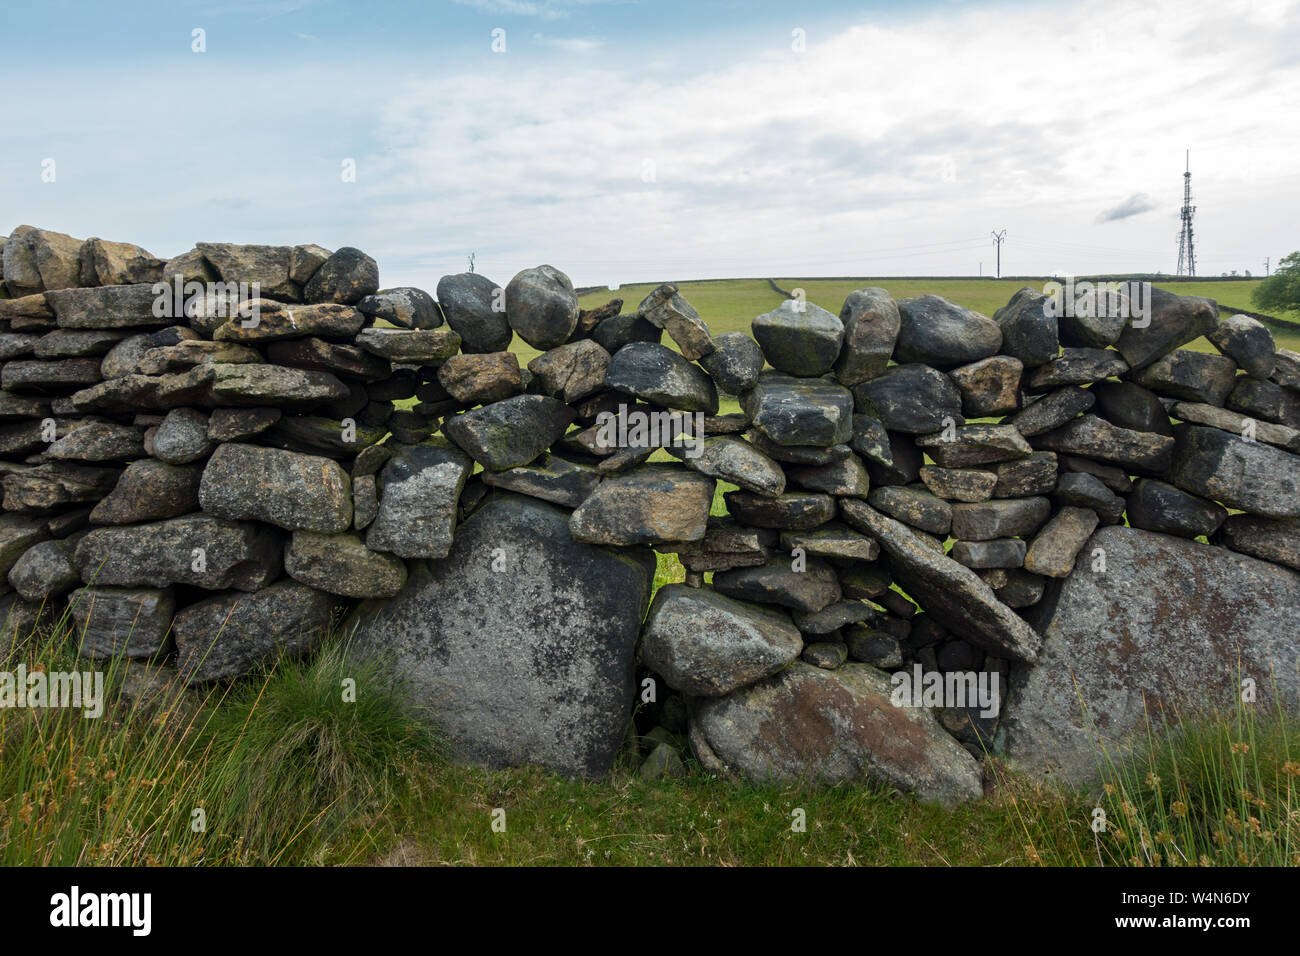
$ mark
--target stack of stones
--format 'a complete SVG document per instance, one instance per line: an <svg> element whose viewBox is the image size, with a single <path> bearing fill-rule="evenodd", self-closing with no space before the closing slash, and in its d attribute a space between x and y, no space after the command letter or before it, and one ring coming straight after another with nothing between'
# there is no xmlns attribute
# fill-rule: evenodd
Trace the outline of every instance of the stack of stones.
<svg viewBox="0 0 1300 956"><path fill-rule="evenodd" d="M310 649L328 627L341 599L395 594L406 579L404 514L392 495L380 505L378 477L393 455L389 442L421 442L437 427L437 366L460 349L461 336L447 328L431 295L416 289L380 290L375 260L354 249L204 244L166 262L133 245L21 227L4 242L0 390L0 485L3 489L0 553L7 637L22 636L42 617L70 613L87 656L149 658L170 654L191 683L236 677L272 653ZM399 411L392 402L426 393L432 401ZM439 531L449 541L454 515L447 509Z"/></svg>
<svg viewBox="0 0 1300 956"><path fill-rule="evenodd" d="M168 261L129 245L21 227L4 243L0 343L0 569L10 636L67 607L91 657L170 658L190 683L236 678L275 653L309 651L351 601L397 599L416 570L437 578L463 521L496 498L540 500L566 517L570 542L620 553L673 552L686 568L685 582L661 587L644 620L639 674L660 688L636 716L651 773L674 771L683 735L706 767L761 776L815 773L829 780L871 774L937 799L969 798L980 788L975 754L995 738L997 718L972 707L930 710L890 706L891 672L998 673L1004 693L1011 663L1033 663L1042 641L1022 616L1079 562L1105 559L1082 551L1099 525L1120 524L1194 538L1300 570L1300 354L1277 350L1265 326L1239 315L1220 321L1214 301L1154 291L1149 322L1064 315L1051 298L1026 287L990 319L932 294L896 301L878 287L852 292L838 315L797 299L754 319L752 333L714 334L673 284L660 285L629 313L619 300L583 311L568 277L549 265L521 271L504 289L474 272L442 277L434 296L415 288L380 289L377 264L358 250L205 244ZM235 307L239 283L257 283L256 321ZM522 367L510 347L516 335L542 354ZM1218 355L1179 348L1206 335ZM741 412L719 415L720 396L734 396Z"/></svg>

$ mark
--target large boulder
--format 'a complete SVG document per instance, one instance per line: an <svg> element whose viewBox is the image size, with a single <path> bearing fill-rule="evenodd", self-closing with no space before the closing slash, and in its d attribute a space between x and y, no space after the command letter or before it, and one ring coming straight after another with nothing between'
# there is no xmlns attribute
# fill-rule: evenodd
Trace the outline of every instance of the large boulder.
<svg viewBox="0 0 1300 956"><path fill-rule="evenodd" d="M383 660L409 699L445 737L457 757L493 767L535 764L569 775L592 776L607 773L624 734L634 701L635 652L640 622L648 603L655 564L652 553L642 549L617 551L575 542L568 532L568 513L548 503L504 493L481 506L459 529L447 560L416 564L397 598L363 603L345 627L353 653Z"/></svg>
<svg viewBox="0 0 1300 956"><path fill-rule="evenodd" d="M922 708L896 706L891 699L891 679L867 664L847 663L830 672L798 660L773 677L724 697L693 699L690 720L690 744L706 769L768 783L814 782L831 785L875 780L914 794L923 802L953 805L982 796L981 769L974 759L944 730L930 712Z"/></svg>
<svg viewBox="0 0 1300 956"><path fill-rule="evenodd" d="M1300 518L1300 457L1267 444L1245 440L1239 435L1216 428L1183 424L1175 429L1169 482L1184 490L1219 502L1227 506L1271 518Z"/></svg>
<svg viewBox="0 0 1300 956"><path fill-rule="evenodd" d="M1044 640L1036 664L1012 670L1010 697L1003 716L1006 754L1020 769L1071 784L1095 777L1105 758L1095 748L1103 740L1112 757L1137 736L1144 737L1147 714L1158 724L1175 709L1184 717L1211 708L1240 708L1244 678L1253 680L1261 712L1272 712L1278 705L1294 710L1300 690L1295 634L1300 633L1300 574L1257 559L1180 538L1113 525L1097 531L1083 548L1085 558L1102 548L1106 570L1092 560L1080 560L1068 578L1051 584L1041 603L1028 614Z"/></svg>

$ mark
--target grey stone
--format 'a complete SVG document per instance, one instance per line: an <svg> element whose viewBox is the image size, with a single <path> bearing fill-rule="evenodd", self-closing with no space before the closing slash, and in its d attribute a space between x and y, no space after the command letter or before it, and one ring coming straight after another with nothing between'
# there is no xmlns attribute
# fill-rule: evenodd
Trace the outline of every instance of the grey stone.
<svg viewBox="0 0 1300 956"><path fill-rule="evenodd" d="M358 379L364 381L373 381L387 377L391 371L391 363L355 346L332 343L316 337L271 343L267 349L267 358L275 364L326 372L348 379ZM153 357L152 352L141 365L149 364Z"/></svg>
<svg viewBox="0 0 1300 956"><path fill-rule="evenodd" d="M441 277L436 288L437 299L449 326L461 336L463 352L478 353L504 351L510 344L513 334L505 312L505 292L485 276L475 273L463 273ZM500 308L494 308L494 303L500 302Z"/></svg>
<svg viewBox="0 0 1300 956"><path fill-rule="evenodd" d="M1142 471L1158 474L1168 470L1174 453L1174 439L1153 433L1135 431L1115 426L1093 415L1087 414L1073 420L1060 428L1035 437L1031 443L1035 449L1055 451L1060 454L1084 456Z"/></svg>
<svg viewBox="0 0 1300 956"><path fill-rule="evenodd" d="M175 608L175 598L172 589L96 587L87 587L74 591L69 598L69 608L82 655L97 659L117 657L144 659L155 657L170 645L169 633Z"/></svg>
<svg viewBox="0 0 1300 956"><path fill-rule="evenodd" d="M795 570L787 556L781 556L760 566L737 568L716 572L713 581L714 588L720 593L740 600L779 605L799 612L817 612L839 600L841 593L837 577L831 566L817 559L808 559L803 570Z"/></svg>
<svg viewBox="0 0 1300 956"><path fill-rule="evenodd" d="M444 328L428 329L403 329L370 327L362 330L355 337L356 345L375 355L400 363L415 363L432 366L440 365L456 354L461 346L460 336L453 330Z"/></svg>
<svg viewBox="0 0 1300 956"><path fill-rule="evenodd" d="M99 525L123 525L178 517L199 509L199 490L203 469L199 466L177 466L153 459L142 459L127 466L112 490L95 505L89 517L91 523Z"/></svg>
<svg viewBox="0 0 1300 956"><path fill-rule="evenodd" d="M980 767L925 709L892 706L890 678L867 664L850 663L828 671L800 661L775 676L728 696L699 701L691 710L690 741L694 753L708 771L733 774L763 783L810 782L830 785L874 780L914 794L923 802L952 805L978 798L982 793ZM815 721L800 718L806 714L819 714Z"/></svg>
<svg viewBox="0 0 1300 956"><path fill-rule="evenodd" d="M945 500L924 489L910 487L891 486L873 489L868 499L873 507L911 526L935 535L946 536L950 530L952 519L952 506Z"/></svg>
<svg viewBox="0 0 1300 956"><path fill-rule="evenodd" d="M353 305L379 290L379 272L375 260L358 249L351 247L342 247L329 256L314 272L311 278L303 287L303 298L309 303L329 302Z"/></svg>
<svg viewBox="0 0 1300 956"><path fill-rule="evenodd" d="M161 588L173 584L189 584L213 590L233 589L253 591L266 586L281 574L282 535L273 528L249 522L234 522L200 513L154 523L91 530L76 545L75 560L83 580L96 586L148 587Z"/></svg>
<svg viewBox="0 0 1300 956"><path fill-rule="evenodd" d="M634 704L635 650L654 572L653 555L640 549L618 552L572 541L567 531L568 515L555 505L506 494L482 505L459 530L447 560L415 565L404 591L393 599L365 602L346 626L354 655L376 658L390 667L396 685L447 740L455 757L497 767L532 763L564 774L594 776L610 771ZM492 570L497 551L506 548L506 572Z"/></svg>
<svg viewBox="0 0 1300 956"><path fill-rule="evenodd" d="M941 467L959 468L996 463L1026 457L1034 450L1013 425L972 424L958 427L950 435L946 430L916 437L916 445L923 450Z"/></svg>
<svg viewBox="0 0 1300 956"><path fill-rule="evenodd" d="M568 340L576 328L579 311L577 296L568 277L550 264L520 271L505 288L506 316L511 329L530 345L543 351L562 345Z"/></svg>
<svg viewBox="0 0 1300 956"><path fill-rule="evenodd" d="M1211 539L1212 543L1226 547L1234 551L1277 563L1300 571L1300 521L1295 519L1285 520L1272 520L1241 513L1228 516Z"/></svg>
<svg viewBox="0 0 1300 956"><path fill-rule="evenodd" d="M144 431L139 428L107 422L88 421L74 426L68 433L51 444L45 452L49 457L60 460L94 462L122 461L143 456L145 452Z"/></svg>
<svg viewBox="0 0 1300 956"><path fill-rule="evenodd" d="M290 254L289 278L299 285L305 285L320 267L331 255L331 251L315 244L303 244L292 247Z"/></svg>
<svg viewBox="0 0 1300 956"><path fill-rule="evenodd" d="M775 444L786 446L831 446L845 444L852 436L853 397L847 389L825 379L802 379L777 373L766 373L760 376L755 387L740 397L740 405L750 417L757 432Z"/></svg>
<svg viewBox="0 0 1300 956"><path fill-rule="evenodd" d="M1099 523L1098 515L1090 509L1067 505L1058 510L1031 542L1024 561L1025 570L1044 577L1061 578L1068 576L1074 567L1077 556Z"/></svg>
<svg viewBox="0 0 1300 956"><path fill-rule="evenodd" d="M444 441L430 441L400 448L383 468L380 479L382 487L377 514L367 529L366 545L373 550L390 552L404 558L445 558L452 546L458 500L473 467L471 460L457 448Z"/></svg>
<svg viewBox="0 0 1300 956"><path fill-rule="evenodd" d="M1132 323L1127 324L1115 345L1131 368L1138 369L1150 364L1177 348L1213 331L1218 323L1218 308L1214 300L1191 296L1179 296L1154 287L1151 291L1151 314L1149 323L1140 328Z"/></svg>
<svg viewBox="0 0 1300 956"><path fill-rule="evenodd" d="M920 363L944 369L971 363L997 354L1002 341L1002 331L990 318L935 295L925 295L899 300L900 329L894 353L895 360L901 364Z"/></svg>
<svg viewBox="0 0 1300 956"><path fill-rule="evenodd" d="M1295 665L1294 636L1300 628L1299 576L1294 572L1225 550L1169 536L1116 526L1096 531L1084 549L1104 548L1109 571L1098 574L1083 562L1030 613L1045 642L1036 666L1012 669L1012 693L1003 714L1008 759L1021 770L1072 785L1097 777L1105 761L1122 758L1130 742L1139 739L1146 748L1148 719L1159 729L1164 714L1240 709L1241 679L1247 675L1256 681L1261 709L1294 708L1300 686ZM1110 758L1100 756L1098 738L1105 741Z"/></svg>
<svg viewBox="0 0 1300 956"><path fill-rule="evenodd" d="M210 367L210 391L214 404L247 407L274 406L284 410L303 409L348 395L348 388L339 379L329 373L258 364L217 364Z"/></svg>
<svg viewBox="0 0 1300 956"><path fill-rule="evenodd" d="M190 605L176 614L173 623L178 670L188 684L198 684L241 677L260 664L274 661L279 655L302 656L316 649L328 633L338 598L295 582L283 581L250 594L232 593L220 595Z"/></svg>
<svg viewBox="0 0 1300 956"><path fill-rule="evenodd" d="M1067 386L1055 390L1032 402L1011 418L1008 423L1025 437L1030 437L1044 433L1061 426L1093 407L1096 397L1094 392L1075 386Z"/></svg>
<svg viewBox="0 0 1300 956"><path fill-rule="evenodd" d="M1300 458L1270 445L1242 440L1240 436L1214 428L1183 424L1176 427L1169 477L1171 483L1184 490L1263 517L1276 518L1300 518Z"/></svg>
<svg viewBox="0 0 1300 956"><path fill-rule="evenodd" d="M844 325L837 316L805 300L786 299L776 309L755 318L752 323L753 334L769 364L780 372L792 375L814 377L830 371L839 355L844 335Z"/></svg>
<svg viewBox="0 0 1300 956"><path fill-rule="evenodd" d="M1212 535L1227 518L1227 511L1215 502L1205 500L1164 482L1151 479L1139 479L1127 499L1126 509L1129 523L1132 527L1191 538Z"/></svg>
<svg viewBox="0 0 1300 956"><path fill-rule="evenodd" d="M1260 380L1268 379L1273 373L1276 362L1276 347L1272 334L1264 324L1249 316L1237 314L1221 320L1217 326L1206 334L1206 338L1224 355L1230 358L1249 375Z"/></svg>
<svg viewBox="0 0 1300 956"><path fill-rule="evenodd" d="M859 625L845 628L844 635L848 656L854 660L886 670L901 666L904 659L903 650L899 640L889 633L868 627Z"/></svg>
<svg viewBox="0 0 1300 956"><path fill-rule="evenodd" d="M900 328L900 316L898 306L884 288L869 287L851 292L845 300L839 316L844 328L843 346L835 366L835 375L838 381L847 386L857 385L884 372L893 353Z"/></svg>
<svg viewBox="0 0 1300 956"><path fill-rule="evenodd" d="M712 378L718 388L727 394L738 395L753 387L764 365L764 354L756 341L744 332L726 332L712 337L714 351L702 357L700 363Z"/></svg>
<svg viewBox="0 0 1300 956"><path fill-rule="evenodd" d="M485 405L506 399L523 391L523 381L517 357L513 352L500 352L461 354L450 356L439 369L437 375L438 383L459 403L466 406Z"/></svg>
<svg viewBox="0 0 1300 956"><path fill-rule="evenodd" d="M1159 359L1135 373L1134 380L1139 384L1160 394L1180 399L1217 405L1223 405L1234 384L1237 365L1231 359L1221 355L1179 349Z"/></svg>
<svg viewBox="0 0 1300 956"><path fill-rule="evenodd" d="M1050 502L1044 497L1027 497L972 503L960 503L952 506L952 537L967 541L981 541L1033 534L1043 523L1051 512Z"/></svg>
<svg viewBox="0 0 1300 956"><path fill-rule="evenodd" d="M529 386L531 391L551 396L567 403L572 403L596 393L604 387L611 356L603 347L589 339L580 339L549 350L528 363L528 369L534 375Z"/></svg>
<svg viewBox="0 0 1300 956"><path fill-rule="evenodd" d="M718 397L713 381L701 368L665 346L646 342L635 342L621 348L611 359L604 382L610 387L664 407L712 415L718 412Z"/></svg>
<svg viewBox="0 0 1300 956"><path fill-rule="evenodd" d="M107 286L93 288L71 288L46 293L46 301L55 314L60 328L69 329L117 329L166 325L173 321L168 317L155 317L153 308L156 297L150 283Z"/></svg>
<svg viewBox="0 0 1300 956"><path fill-rule="evenodd" d="M644 465L624 474L604 480L573 514L569 526L574 541L605 545L626 545L699 540L704 536L715 487L715 479L668 465Z"/></svg>
<svg viewBox="0 0 1300 956"><path fill-rule="evenodd" d="M1263 381L1243 376L1237 380L1226 401L1228 408L1273 423L1277 423L1293 429L1300 428L1300 394L1271 382Z"/></svg>
<svg viewBox="0 0 1300 956"><path fill-rule="evenodd" d="M880 465L889 466L893 464L891 443L889 434L883 423L877 419L866 415L853 415L852 436L850 442L850 448L869 462L873 462Z"/></svg>
<svg viewBox="0 0 1300 956"><path fill-rule="evenodd" d="M489 470L505 470L530 463L561 438L572 420L572 410L556 399L539 395L519 395L450 418L442 426L443 433L472 458Z"/></svg>
<svg viewBox="0 0 1300 956"><path fill-rule="evenodd" d="M653 325L665 331L678 346L682 355L689 360L698 360L715 350L707 325L693 307L679 294L677 286L663 283L644 298L638 308L638 314Z"/></svg>
<svg viewBox="0 0 1300 956"><path fill-rule="evenodd" d="M1058 503L1091 509L1096 512L1103 524L1114 524L1120 522L1126 507L1125 499L1111 491L1101 479L1091 474L1067 472L1059 475L1054 493L1054 497Z"/></svg>
<svg viewBox="0 0 1300 956"><path fill-rule="evenodd" d="M263 245L199 242L194 249L216 272L216 277L228 283L258 283L261 294L298 301L301 297L300 290L289 276L292 253L292 247ZM174 260L164 269L168 277L178 274Z"/></svg>
<svg viewBox="0 0 1300 956"><path fill-rule="evenodd" d="M310 336L349 338L357 335L366 319L357 309L335 303L324 303L307 305L283 303L268 299L255 299L242 306L239 312L213 330L211 336L214 341L226 343L257 343L274 342Z"/></svg>
<svg viewBox="0 0 1300 956"><path fill-rule="evenodd" d="M190 407L171 410L153 436L152 445L153 456L171 465L184 465L200 460L212 451L213 444L208 435L209 417L204 413Z"/></svg>
<svg viewBox="0 0 1300 956"><path fill-rule="evenodd" d="M612 355L624 346L633 342L647 342L658 344L662 341L663 331L633 311L612 316L601 321L590 335L592 339ZM748 341L761 360L761 352L751 338L743 333L726 333L730 335L739 335ZM715 376L719 386L723 387L723 381ZM715 347L719 344L715 341Z"/></svg>
<svg viewBox="0 0 1300 956"><path fill-rule="evenodd" d="M24 551L8 572L7 581L23 599L37 602L49 600L66 594L81 584L80 575L73 561L71 544L60 540L48 540L39 542Z"/></svg>
<svg viewBox="0 0 1300 956"><path fill-rule="evenodd" d="M16 360L5 363L0 371L0 386L7 390L35 389L42 390L63 390L91 385L100 381L100 361L94 358L74 358L58 360Z"/></svg>
<svg viewBox="0 0 1300 956"><path fill-rule="evenodd" d="M813 636L834 635L839 629L855 623L874 622L880 619L881 613L873 607L860 600L840 600L816 612L794 612L793 616L795 625L802 634Z"/></svg>
<svg viewBox="0 0 1300 956"><path fill-rule="evenodd" d="M817 642L806 646L800 656L804 662L825 670L834 670L843 665L848 659L848 647L842 642Z"/></svg>
<svg viewBox="0 0 1300 956"><path fill-rule="evenodd" d="M420 329L435 328L443 324L443 316L433 298L424 290L412 287L400 287L378 291L357 301L357 310L374 320L381 319L401 328Z"/></svg>
<svg viewBox="0 0 1300 956"><path fill-rule="evenodd" d="M1293 453L1300 453L1300 430L1269 422L1260 422L1247 415L1214 406L1196 403L1175 402L1169 411L1174 417L1189 424L1206 425L1233 433L1243 438L1253 435L1256 440L1277 446Z"/></svg>
<svg viewBox="0 0 1300 956"><path fill-rule="evenodd" d="M720 697L775 673L797 658L804 647L801 635L786 614L765 607L744 603L709 590L670 584L661 588L653 601L646 621L642 649L643 662L672 688L696 697Z"/></svg>
<svg viewBox="0 0 1300 956"><path fill-rule="evenodd" d="M965 421L961 414L962 400L960 391L948 376L926 365L911 364L891 367L877 377L853 388L855 410L880 420L889 431L899 431L913 434L931 432L946 426L948 419L959 425Z"/></svg>
<svg viewBox="0 0 1300 956"><path fill-rule="evenodd" d="M1020 360L1008 356L998 355L951 370L948 374L962 392L964 416L975 418L1003 415L1015 411L1019 405L1019 386L1024 367Z"/></svg>
<svg viewBox="0 0 1300 956"><path fill-rule="evenodd" d="M957 469L932 466L923 466L920 470L921 480L933 495L947 500L967 502L987 501L992 495L998 480L997 473L975 469Z"/></svg>
<svg viewBox="0 0 1300 956"><path fill-rule="evenodd" d="M1040 391L1070 385L1084 385L1116 376L1128 371L1129 366L1118 353L1112 350L1092 348L1064 348L1060 356L1034 370L1025 380L1025 388Z"/></svg>
<svg viewBox="0 0 1300 956"><path fill-rule="evenodd" d="M1018 359L1025 367L1037 367L1055 358L1059 351L1058 321L1047 296L1025 286L1015 294L1006 306L996 311L992 317L1002 331L1001 353Z"/></svg>
<svg viewBox="0 0 1300 956"><path fill-rule="evenodd" d="M973 569L1018 568L1024 565L1027 549L1026 542L1018 538L1002 538L983 541L955 541L949 555L960 564Z"/></svg>
<svg viewBox="0 0 1300 956"><path fill-rule="evenodd" d="M1094 383L1087 392L1095 397L1095 415L1119 427L1137 431L1145 431L1172 437L1173 427L1164 405L1153 391L1132 382L1103 381Z"/></svg>
<svg viewBox="0 0 1300 956"><path fill-rule="evenodd" d="M757 527L785 530L808 530L824 523L835 515L835 501L830 495L821 493L795 492L785 492L779 495L759 495L744 491L731 491L724 494L728 512L743 523Z"/></svg>
<svg viewBox="0 0 1300 956"><path fill-rule="evenodd" d="M800 487L833 495L866 498L870 490L870 481L868 473L861 460L855 455L850 455L845 458L822 465L796 467L787 469L788 478Z"/></svg>
<svg viewBox="0 0 1300 956"><path fill-rule="evenodd" d="M592 467L572 462L555 455L544 455L534 463L498 472L484 471L481 476L485 484L576 509L593 493L600 482L599 472Z"/></svg>
<svg viewBox="0 0 1300 956"><path fill-rule="evenodd" d="M333 594L351 598L368 598L391 597L399 593L407 578L407 567L399 557L369 550L359 536L350 533L328 534L306 531L295 531L285 548L284 565L287 574L302 584Z"/></svg>
<svg viewBox="0 0 1300 956"><path fill-rule="evenodd" d="M219 446L208 461L201 480L199 494L202 510L218 517L234 520L255 519L289 530L340 532L349 528L352 517L350 478L337 463L327 458L239 443L227 443Z"/></svg>
<svg viewBox="0 0 1300 956"><path fill-rule="evenodd" d="M786 475L778 464L742 439L729 436L713 436L702 440L699 455L685 457L686 465L705 475L732 483L757 494L771 496L780 495L786 488Z"/></svg>

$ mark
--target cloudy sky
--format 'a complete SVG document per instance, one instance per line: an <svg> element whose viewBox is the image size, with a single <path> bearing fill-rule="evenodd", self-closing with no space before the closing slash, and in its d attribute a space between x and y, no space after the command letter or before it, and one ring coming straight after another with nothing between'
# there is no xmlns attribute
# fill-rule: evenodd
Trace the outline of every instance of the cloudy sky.
<svg viewBox="0 0 1300 956"><path fill-rule="evenodd" d="M1200 272L1254 271L1300 246L1300 0L1120 0L884 3L619 0L178 0L105 3L46 0L5 9L0 231L26 222L77 235L129 240L170 257L203 240L360 247L379 259L383 284L432 286L476 253L477 270L502 283L522 267L551 262L581 285L729 276L990 274L995 266L991 230L1005 230L1004 274L1175 270L1184 151L1191 150Z"/></svg>

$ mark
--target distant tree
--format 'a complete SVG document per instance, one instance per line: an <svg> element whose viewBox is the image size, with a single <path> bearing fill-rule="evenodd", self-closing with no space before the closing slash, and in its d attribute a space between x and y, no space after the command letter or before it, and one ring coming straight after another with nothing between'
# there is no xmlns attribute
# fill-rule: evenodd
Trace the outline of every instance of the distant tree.
<svg viewBox="0 0 1300 956"><path fill-rule="evenodd" d="M468 256L468 270L471 274L475 272L475 262L476 254L471 252Z"/></svg>
<svg viewBox="0 0 1300 956"><path fill-rule="evenodd" d="M1300 251L1296 251L1282 258L1273 274L1261 282L1252 293L1253 304L1261 310L1279 312L1293 312L1300 311Z"/></svg>
<svg viewBox="0 0 1300 956"><path fill-rule="evenodd" d="M1247 279L1252 278L1252 274L1250 270L1248 269L1244 271L1244 275Z"/></svg>

